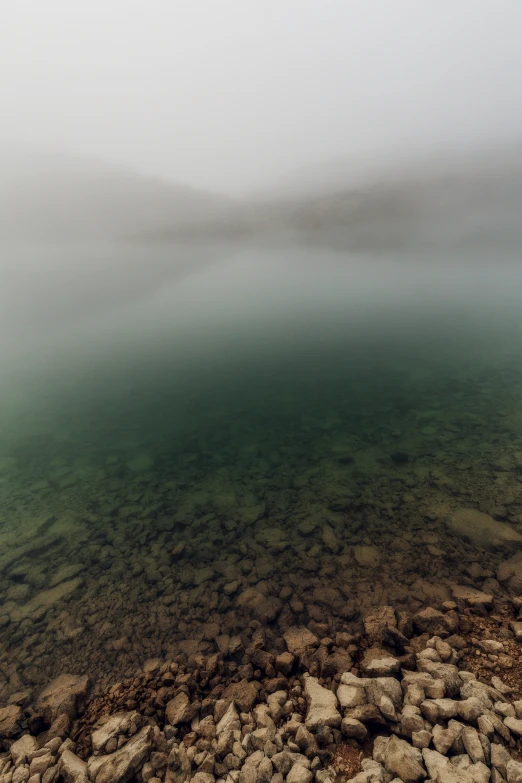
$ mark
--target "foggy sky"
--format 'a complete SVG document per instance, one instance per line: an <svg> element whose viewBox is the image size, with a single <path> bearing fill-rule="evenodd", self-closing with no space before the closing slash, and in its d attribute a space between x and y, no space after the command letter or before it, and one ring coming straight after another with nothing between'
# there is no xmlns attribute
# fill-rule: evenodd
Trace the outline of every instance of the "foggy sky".
<svg viewBox="0 0 522 783"><path fill-rule="evenodd" d="M495 142L522 134L521 68L522 5L519 0L91 0L82 3L69 0L19 0L3 5L0 38L0 142L85 153L131 165L138 170L214 190L235 193L263 188L304 168L340 158L385 159L401 153Z"/></svg>

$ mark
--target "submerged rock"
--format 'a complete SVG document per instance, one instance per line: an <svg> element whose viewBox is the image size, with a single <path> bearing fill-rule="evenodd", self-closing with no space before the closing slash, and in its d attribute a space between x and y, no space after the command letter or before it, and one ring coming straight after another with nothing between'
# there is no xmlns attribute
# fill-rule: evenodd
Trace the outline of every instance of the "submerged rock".
<svg viewBox="0 0 522 783"><path fill-rule="evenodd" d="M496 575L499 582L503 583L507 582L510 589L514 592L518 594L522 593L522 552L518 552L508 559L501 563L498 567Z"/></svg>
<svg viewBox="0 0 522 783"><path fill-rule="evenodd" d="M474 509L460 509L451 516L447 523L448 529L454 534L469 541L476 546L485 549L494 549L504 546L515 548L522 548L522 535L509 525L495 519L487 514Z"/></svg>
<svg viewBox="0 0 522 783"><path fill-rule="evenodd" d="M381 553L377 547L368 545L361 545L353 547L354 556L359 566L366 567L375 568L381 563Z"/></svg>
<svg viewBox="0 0 522 783"><path fill-rule="evenodd" d="M130 471L138 473L147 471L152 469L154 464L154 460L148 454L140 453L142 454L137 454L126 463L127 467Z"/></svg>
<svg viewBox="0 0 522 783"><path fill-rule="evenodd" d="M83 564L79 563L73 564L65 563L53 575L49 583L49 587L52 588L61 583L72 579L82 572L84 568Z"/></svg>
<svg viewBox="0 0 522 783"><path fill-rule="evenodd" d="M82 578L76 578L66 581L64 581L52 588L38 593L25 604L12 608L10 612L10 618L12 622L21 622L27 618L38 619L47 613L54 604L68 596L82 584Z"/></svg>
<svg viewBox="0 0 522 783"><path fill-rule="evenodd" d="M318 637L305 627L292 627L285 632L283 636L289 652L294 654L305 651L306 647L316 645L319 641Z"/></svg>
<svg viewBox="0 0 522 783"><path fill-rule="evenodd" d="M75 717L78 709L82 706L86 699L89 691L90 682L88 677L68 674L63 674L51 682L40 694L37 700L36 707L37 711L41 713L48 724L53 723L61 714L65 714L71 719Z"/></svg>
<svg viewBox="0 0 522 783"><path fill-rule="evenodd" d="M5 738L9 739L15 737L21 732L23 725L23 715L21 707L13 704L3 708L0 708L0 738Z"/></svg>
<svg viewBox="0 0 522 783"><path fill-rule="evenodd" d="M470 606L476 606L481 605L487 607L491 606L493 602L493 595L485 593L472 587L456 585L451 587L453 597L458 600L462 600Z"/></svg>

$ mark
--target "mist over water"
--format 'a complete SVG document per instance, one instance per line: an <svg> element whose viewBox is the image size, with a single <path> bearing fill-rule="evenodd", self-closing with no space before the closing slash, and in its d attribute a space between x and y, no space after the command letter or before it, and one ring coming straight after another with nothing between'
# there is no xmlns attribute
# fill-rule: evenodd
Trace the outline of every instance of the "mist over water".
<svg viewBox="0 0 522 783"><path fill-rule="evenodd" d="M141 421L157 420L157 406L149 402L164 399L163 429L189 406L196 417L220 399L237 410L237 424L249 416L240 398L265 405L268 399L317 387L323 400L332 392L347 391L366 377L396 379L415 370L435 371L441 360L492 361L517 350L520 321L518 310L522 273L516 263L504 257L497 266L486 258L471 261L453 257L375 257L348 255L286 243L279 246L220 246L200 248L201 268L196 265L180 279L166 277L120 302L97 303L97 312L89 314L89 300L82 310L83 280L70 277L67 289L52 292L55 302L26 300L11 301L11 320L18 316L20 329L4 334L4 384L28 416L38 416L42 405L63 415L71 426L81 426L82 403L91 398L98 401L101 432L110 409L118 417L122 439ZM295 411L304 415L311 402L304 393ZM81 248L81 257L97 259L99 248ZM166 261L179 251L167 245L159 251ZM112 247L112 256L119 253L123 269L128 250ZM65 403L78 406L73 417L61 411ZM153 432L145 424L140 436L146 440ZM34 316L35 305L41 307L40 319ZM131 251L136 258L149 251Z"/></svg>

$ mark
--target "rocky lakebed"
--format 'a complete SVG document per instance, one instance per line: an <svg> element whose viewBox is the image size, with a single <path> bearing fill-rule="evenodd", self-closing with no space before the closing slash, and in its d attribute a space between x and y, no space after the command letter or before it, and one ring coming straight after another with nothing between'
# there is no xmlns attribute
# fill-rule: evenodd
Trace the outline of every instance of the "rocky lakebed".
<svg viewBox="0 0 522 783"><path fill-rule="evenodd" d="M522 782L522 619L522 434L518 369L497 355L495 373L459 362L441 372L434 361L413 375L391 368L387 383L310 386L303 406L291 391L261 389L257 398L214 394L211 405L198 404L197 416L166 417L173 407L170 393L156 397L157 420L136 418L151 406L115 395L114 406L86 395L81 421L65 403L61 415L42 406L39 421L7 417L0 466L0 783L159 783L313 783Z"/></svg>

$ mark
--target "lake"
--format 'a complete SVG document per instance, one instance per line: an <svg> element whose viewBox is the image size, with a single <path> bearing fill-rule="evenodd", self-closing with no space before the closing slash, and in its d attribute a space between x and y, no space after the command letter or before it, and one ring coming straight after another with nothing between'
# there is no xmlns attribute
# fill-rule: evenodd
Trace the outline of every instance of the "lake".
<svg viewBox="0 0 522 783"><path fill-rule="evenodd" d="M65 671L88 673L100 683L132 674L147 658L175 656L179 652L223 650L246 641L261 627L270 637L293 625L327 626L330 637L340 630L357 630L367 609L388 603L409 611L451 599L458 584L501 595L507 586L496 577L507 552L494 538L507 529L522 534L522 271L514 258L354 255L282 241L268 244L200 249L197 264L190 264L191 252L164 247L115 249L108 276L100 275L100 248L68 249L52 274L22 275L11 295L4 290L0 432L0 689L2 698ZM180 274L170 272L170 257L186 258ZM492 536L475 537L487 517ZM135 276L150 263L151 275ZM92 255L91 275L84 266Z"/></svg>

